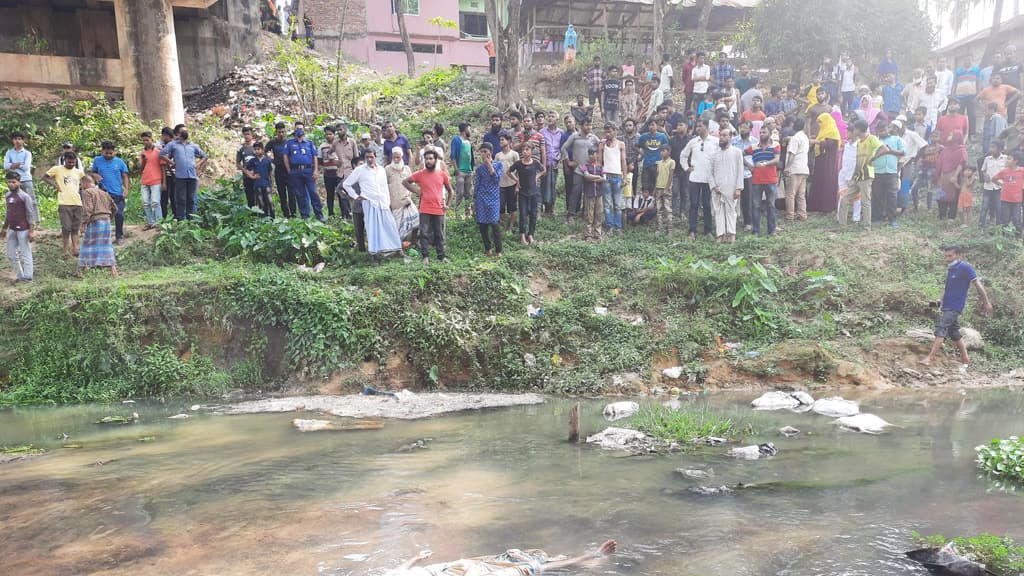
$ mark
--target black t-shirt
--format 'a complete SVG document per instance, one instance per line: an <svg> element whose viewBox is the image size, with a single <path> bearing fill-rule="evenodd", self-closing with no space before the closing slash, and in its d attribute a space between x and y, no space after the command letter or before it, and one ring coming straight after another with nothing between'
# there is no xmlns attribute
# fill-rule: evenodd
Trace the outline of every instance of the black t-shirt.
<svg viewBox="0 0 1024 576"><path fill-rule="evenodd" d="M512 165L511 171L515 172L520 184L520 194L527 196L539 196L538 177L543 168L537 159L532 159L532 162L528 165L519 160Z"/></svg>
<svg viewBox="0 0 1024 576"><path fill-rule="evenodd" d="M619 80L610 79L605 81L604 88L604 100L606 108L617 108L620 100L619 96L620 88Z"/></svg>
<svg viewBox="0 0 1024 576"><path fill-rule="evenodd" d="M236 164L240 164L244 167L247 167L251 159L255 158L256 155L254 150L251 145L247 145L243 144L236 153ZM248 179L248 177L243 174L243 178Z"/></svg>
<svg viewBox="0 0 1024 576"><path fill-rule="evenodd" d="M1016 63L1006 63L998 69L998 73L1002 76L1002 82L1019 89L1021 88L1021 79L1022 65L1021 61Z"/></svg>
<svg viewBox="0 0 1024 576"><path fill-rule="evenodd" d="M673 135L670 139L671 157L676 163L675 173L679 173L682 172L682 166L679 159L682 151L691 139L693 137L689 135L683 136Z"/></svg>

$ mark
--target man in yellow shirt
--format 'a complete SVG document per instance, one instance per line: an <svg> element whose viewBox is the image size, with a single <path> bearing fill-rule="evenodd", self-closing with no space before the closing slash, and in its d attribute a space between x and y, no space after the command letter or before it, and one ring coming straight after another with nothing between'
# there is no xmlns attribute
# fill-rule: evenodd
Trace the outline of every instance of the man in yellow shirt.
<svg viewBox="0 0 1024 576"><path fill-rule="evenodd" d="M82 202L80 192L80 182L85 175L83 171L77 167L78 160L75 152L64 152L62 159L63 165L53 166L45 174L44 181L58 190L58 209L63 245L63 254L65 258L73 256L77 258L79 251L79 233L82 222Z"/></svg>
<svg viewBox="0 0 1024 576"><path fill-rule="evenodd" d="M675 160L671 159L671 148L664 144L661 148L661 159L656 164L657 172L655 184L655 198L657 214L657 226L659 230L664 229L670 233L672 229L673 217L671 204L672 194L672 176L676 166Z"/></svg>
<svg viewBox="0 0 1024 576"><path fill-rule="evenodd" d="M871 191L874 178L874 171L873 162L880 156L889 153L890 149L877 138L869 132L868 124L864 120L859 120L853 124L851 135L852 139L851 145L855 145L857 149L857 159L853 176L846 193L840 197L838 209L838 222L844 228L847 222L849 209L858 195L860 196L862 211L862 222L866 230L870 230L871 224Z"/></svg>

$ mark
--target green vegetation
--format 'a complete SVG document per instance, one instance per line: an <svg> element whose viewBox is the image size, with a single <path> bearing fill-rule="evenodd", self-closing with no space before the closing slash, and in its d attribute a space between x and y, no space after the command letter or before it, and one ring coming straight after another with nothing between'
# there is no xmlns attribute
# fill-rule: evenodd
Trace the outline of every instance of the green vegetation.
<svg viewBox="0 0 1024 576"><path fill-rule="evenodd" d="M706 405L690 407L688 406L675 410L656 404L643 406L629 421L629 426L659 439L688 443L701 438L715 437L728 439L738 435L751 434L753 430L750 424L738 419L733 419L713 411Z"/></svg>
<svg viewBox="0 0 1024 576"><path fill-rule="evenodd" d="M1013 366L1024 353L1024 297L1017 288L1023 256L1016 241L957 228L947 231L931 220L907 219L899 230L833 233L830 219L818 218L790 227L777 240L744 236L732 246L641 229L594 244L576 239L579 231L559 218L541 219L536 246L522 246L509 234L503 259L484 258L475 222L451 219L448 224L449 264L424 265L392 259L373 267L353 248L349 224L335 219L325 224L263 220L245 209L233 182L203 192L204 217L200 222L170 224L152 241L138 241L118 251L123 277L113 280L99 270L74 280L75 263L60 260L58 242L42 241L36 244L37 280L30 287L1 287L0 354L0 403L107 401L126 397L218 394L226 390L316 386L329 376L353 383L375 365L381 376L432 386L591 393L608 389L616 375L633 373L648 379L659 365L682 365L687 385L700 387L715 362L751 379L781 377L808 383L833 381L837 358L858 362L863 352L911 327L931 326L935 312L927 305L941 294L943 267L938 245L957 240L967 246L967 257L983 274L997 307L995 318L985 320L968 310L963 322L982 331L988 343L973 359L981 369ZM294 264L328 263L320 275L302 272ZM739 342L742 348L719 351L718 342ZM544 308L539 318L528 317L527 305Z"/></svg>
<svg viewBox="0 0 1024 576"><path fill-rule="evenodd" d="M1024 441L1014 435L1006 439L993 439L989 445L983 445L976 447L977 456L976 461L978 467L999 480L1009 480L1010 484L1024 482Z"/></svg>
<svg viewBox="0 0 1024 576"><path fill-rule="evenodd" d="M45 453L47 451L42 448L37 448L30 444L26 445L21 445L9 447L5 446L0 447L0 454L7 455L36 455Z"/></svg>
<svg viewBox="0 0 1024 576"><path fill-rule="evenodd" d="M1010 538L984 533L978 536L953 538L952 540L958 551L986 565L987 569L997 574L1017 574L1024 570L1024 545L1020 545ZM916 531L912 533L914 538L924 545L932 547L941 547L947 544L951 540L942 535L923 536Z"/></svg>

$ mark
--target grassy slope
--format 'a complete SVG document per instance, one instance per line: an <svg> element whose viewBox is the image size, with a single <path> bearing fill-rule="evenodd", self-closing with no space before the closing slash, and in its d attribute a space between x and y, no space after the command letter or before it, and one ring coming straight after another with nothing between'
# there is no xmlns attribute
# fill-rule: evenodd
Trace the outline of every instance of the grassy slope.
<svg viewBox="0 0 1024 576"><path fill-rule="evenodd" d="M114 399L131 395L204 394L235 387L354 385L376 380L391 385L419 383L580 392L610 390L617 374L648 376L658 367L680 363L694 383L702 383L709 365L721 357L759 377L781 377L790 382L838 382L835 361L844 358L857 362L882 339L900 335L908 327L930 327L934 312L926 304L940 297L944 273L939 244L955 240L968 246L967 258L979 269L997 305L996 317L987 321L969 311L964 324L980 327L990 343L974 362L994 370L1014 365L1024 351L1024 297L1020 290L1023 258L1019 241L943 225L928 219L908 219L901 229L835 233L831 220L821 217L787 229L773 240L744 236L732 247L644 230L630 230L624 238L585 244L561 218L541 220L537 247L509 241L504 259L485 259L474 223L452 220L448 228L451 264L426 266L392 261L373 267L358 259L347 266L331 266L315 277L294 268L208 260L186 266L166 267L147 265L149 244L141 241L121 254L125 275L115 281L97 272L75 281L71 264L60 261L57 238L37 245L37 280L32 286L0 289L4 309L0 332L0 400L14 402ZM717 336L763 354L754 362L716 351ZM528 303L545 308L540 319L527 318ZM763 263L765 283L749 261ZM609 315L595 314L595 306L608 307ZM820 278L824 270L838 279ZM740 290L752 291L736 302Z"/></svg>

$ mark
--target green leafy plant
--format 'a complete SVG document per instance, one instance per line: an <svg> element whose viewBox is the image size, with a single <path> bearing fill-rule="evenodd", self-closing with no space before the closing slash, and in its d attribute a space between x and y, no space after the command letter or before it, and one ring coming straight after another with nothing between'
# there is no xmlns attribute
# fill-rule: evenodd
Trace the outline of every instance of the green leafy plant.
<svg viewBox="0 0 1024 576"><path fill-rule="evenodd" d="M1018 436L1011 436L1006 439L993 439L989 444L976 447L977 456L976 461L978 467L994 477L1005 479L1015 482L1024 482L1024 442Z"/></svg>
<svg viewBox="0 0 1024 576"><path fill-rule="evenodd" d="M1014 574L1024 571L1024 545L1019 544L1009 537L993 535L985 533L977 536L950 538L940 535L923 536L918 531L912 531L912 537L924 546L935 547L941 547L952 541L959 552L977 561L985 564L987 569L997 574Z"/></svg>
<svg viewBox="0 0 1024 576"><path fill-rule="evenodd" d="M727 438L748 433L752 430L749 424L725 416L711 409L706 404L697 406L686 406L678 410L673 410L660 404L644 405L628 422L628 426L660 439L676 441L683 443L688 443L701 438L714 437Z"/></svg>

